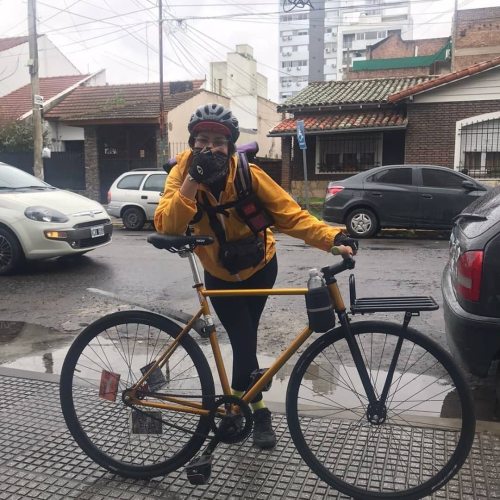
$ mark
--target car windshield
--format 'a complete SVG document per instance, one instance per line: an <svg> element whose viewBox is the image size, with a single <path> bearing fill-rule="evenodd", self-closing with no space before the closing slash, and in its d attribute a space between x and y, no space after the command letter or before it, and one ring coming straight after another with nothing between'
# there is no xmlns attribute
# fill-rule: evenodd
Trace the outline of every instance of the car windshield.
<svg viewBox="0 0 500 500"><path fill-rule="evenodd" d="M0 163L0 190L23 189L54 189L53 187L30 174L12 166Z"/></svg>

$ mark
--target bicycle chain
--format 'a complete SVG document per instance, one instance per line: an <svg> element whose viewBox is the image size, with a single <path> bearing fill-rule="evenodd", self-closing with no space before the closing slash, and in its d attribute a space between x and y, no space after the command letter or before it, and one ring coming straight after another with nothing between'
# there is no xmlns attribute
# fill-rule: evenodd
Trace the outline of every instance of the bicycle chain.
<svg viewBox="0 0 500 500"><path fill-rule="evenodd" d="M194 436L202 436L206 439L209 435L209 433L203 433L194 431L166 421L159 417L152 416L147 410L143 410L136 407L131 403L125 399L125 395L126 391L122 391L122 402L127 406L154 420L166 425L169 427L185 432ZM211 398L211 403L209 408L205 408L209 411L209 416L212 420L210 427L211 430L216 429L214 417L218 406L213 405L217 402L223 400L229 396L222 394L219 395L215 394L206 396L205 398ZM156 397L160 396L167 397L170 395L163 393L151 393L142 393L141 398L148 396L152 397ZM187 398L201 398L197 395L191 395L175 394L174 397ZM243 404L247 405L240 399L241 403L238 402L239 405ZM232 395L231 398L239 399ZM201 396L202 400L204 397Z"/></svg>

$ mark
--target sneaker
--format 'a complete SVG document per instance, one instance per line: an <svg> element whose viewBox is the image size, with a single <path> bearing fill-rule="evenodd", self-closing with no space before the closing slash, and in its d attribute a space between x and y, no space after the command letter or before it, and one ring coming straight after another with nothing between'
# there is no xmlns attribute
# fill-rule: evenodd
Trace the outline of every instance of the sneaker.
<svg viewBox="0 0 500 500"><path fill-rule="evenodd" d="M272 427L272 422L271 413L268 408L263 408L255 411L253 415L254 419L253 440L254 445L262 449L273 448L276 444L276 435Z"/></svg>

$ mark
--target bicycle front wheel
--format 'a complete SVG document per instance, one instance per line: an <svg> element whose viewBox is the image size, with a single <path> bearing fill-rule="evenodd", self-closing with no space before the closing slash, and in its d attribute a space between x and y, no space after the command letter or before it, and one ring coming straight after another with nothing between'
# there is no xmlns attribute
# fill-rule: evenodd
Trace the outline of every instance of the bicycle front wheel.
<svg viewBox="0 0 500 500"><path fill-rule="evenodd" d="M375 419L342 329L336 328L318 339L303 353L293 370L288 387L286 405L288 422L292 438L301 456L316 474L332 487L354 498L370 499L393 498L409 500L421 498L442 487L459 469L467 458L474 438L475 422L472 400L465 379L447 352L434 342L410 327L406 331L384 408ZM351 330L358 344L377 399L381 396L397 343L403 330L397 325L375 320L351 324Z"/></svg>
<svg viewBox="0 0 500 500"><path fill-rule="evenodd" d="M209 430L209 419L195 414L141 406L131 407L122 400L123 391L139 380L145 367L156 359L172 343L181 330L179 326L162 316L148 312L131 310L110 314L89 325L77 338L68 351L61 372L60 395L63 414L69 430L83 451L97 463L112 472L126 477L149 478L166 474L184 465L201 447ZM215 393L213 379L208 363L200 348L190 336L185 335L163 368L156 373L156 379L150 390L158 393L158 398L151 394L144 397L144 401L160 403L159 394L166 394L207 405Z"/></svg>

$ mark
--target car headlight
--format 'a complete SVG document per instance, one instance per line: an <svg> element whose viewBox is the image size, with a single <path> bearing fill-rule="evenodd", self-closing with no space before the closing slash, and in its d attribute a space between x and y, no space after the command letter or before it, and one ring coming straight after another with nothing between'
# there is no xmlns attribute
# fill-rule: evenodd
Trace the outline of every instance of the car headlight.
<svg viewBox="0 0 500 500"><path fill-rule="evenodd" d="M66 215L54 209L46 207L40 206L27 207L24 213L27 218L37 221L44 222L56 222L63 223L68 221L69 219Z"/></svg>

